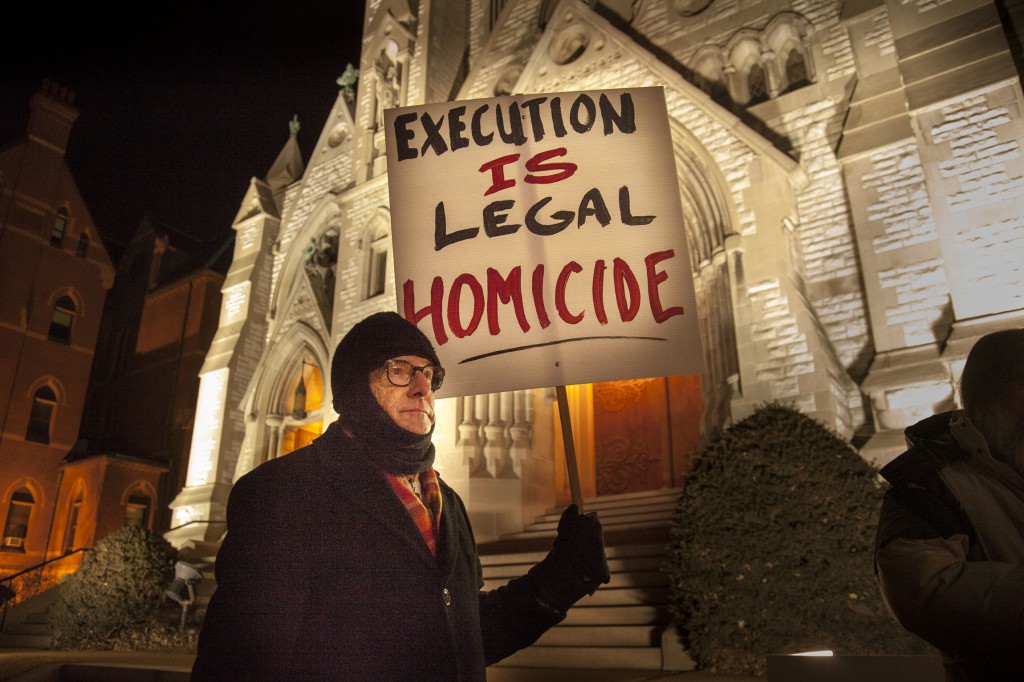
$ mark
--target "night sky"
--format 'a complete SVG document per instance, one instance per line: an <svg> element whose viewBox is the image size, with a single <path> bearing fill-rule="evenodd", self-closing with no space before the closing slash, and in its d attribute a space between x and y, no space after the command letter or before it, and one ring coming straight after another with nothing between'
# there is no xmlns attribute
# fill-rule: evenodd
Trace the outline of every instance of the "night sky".
<svg viewBox="0 0 1024 682"><path fill-rule="evenodd" d="M4 17L5 30L21 34L25 40L4 41L0 63L0 143L5 145L24 134L29 99L46 77L74 91L79 112L66 155L98 228L114 258L145 214L210 245L224 241L251 177L263 177L289 136L288 121L297 114L302 127L298 137L306 161L337 95L336 81L350 61L358 66L363 8L362 0L293 2L249 0L128 4L118 0L108 3L35 3Z"/></svg>

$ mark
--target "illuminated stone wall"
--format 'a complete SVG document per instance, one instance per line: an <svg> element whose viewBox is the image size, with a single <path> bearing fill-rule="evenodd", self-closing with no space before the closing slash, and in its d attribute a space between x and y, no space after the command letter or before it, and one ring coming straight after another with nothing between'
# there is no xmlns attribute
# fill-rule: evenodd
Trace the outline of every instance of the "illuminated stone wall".
<svg viewBox="0 0 1024 682"><path fill-rule="evenodd" d="M900 449L902 428L921 416L952 406L952 386L972 340L993 327L1021 324L1024 232L1018 208L1024 188L1022 89L995 5L991 1L809 0L615 2L612 13L596 11L585 2L565 0L543 18L541 0L468 1L460 14L458 3L423 0L415 8L396 0L368 1L358 95L352 102L339 95L302 178L287 188L280 211L281 228L266 256L273 264L265 275L253 271L248 286L265 289L267 323L250 346L256 360L241 401L248 419L241 456L220 446L219 481L229 469L237 477L274 454L275 405L288 365L282 358L303 346L325 370L334 347L350 326L369 313L395 308L391 269L383 292L369 295L370 250L390 233L388 190L378 105L386 97L401 105L447 98L450 81L457 99L596 88L660 86L665 90L682 191L713 197L721 205L717 217L690 215L690 228L723 235L695 266L711 352L705 437L730 419L742 417L764 400L792 402L864 446L864 456L881 463ZM485 513L486 497L520 499L522 511L540 509L556 488L549 396L537 391L530 396L475 396L439 406L438 456L478 517ZM335 290L323 323L301 296L307 281L298 252L329 228L339 232ZM529 406L529 433L517 432L520 451L499 451L486 434L511 442L511 415L517 405ZM514 460L519 483L496 491L486 487L482 472ZM382 64L401 65L392 93L385 92ZM485 535L500 532L507 519L487 518ZM468 73L453 69L468 45ZM491 6L502 8L491 27ZM566 43L583 47L570 55Z"/></svg>

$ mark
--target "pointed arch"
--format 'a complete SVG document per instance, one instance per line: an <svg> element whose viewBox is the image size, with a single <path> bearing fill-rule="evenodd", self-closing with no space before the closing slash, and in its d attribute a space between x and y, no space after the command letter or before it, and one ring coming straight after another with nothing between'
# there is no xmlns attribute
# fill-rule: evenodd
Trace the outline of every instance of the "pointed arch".
<svg viewBox="0 0 1024 682"><path fill-rule="evenodd" d="M8 486L0 500L0 509L3 513L3 535L0 541L0 551L26 553L31 530L36 526L38 512L46 507L43 489L35 479L28 477L23 477L14 481Z"/></svg>
<svg viewBox="0 0 1024 682"><path fill-rule="evenodd" d="M253 450L251 458L245 465L252 467L294 449L295 442L303 443L319 434L334 417L329 382L330 353L327 347L327 339L307 324L298 321L286 333L269 344L264 356L267 360L260 368L252 383L252 393L243 402L249 405L248 410L255 423L250 437ZM306 395L300 415L296 412L295 395L301 378ZM246 473L238 470L237 475Z"/></svg>
<svg viewBox="0 0 1024 682"><path fill-rule="evenodd" d="M383 295L394 295L394 283L390 210L382 206L374 211L362 229L358 241L360 272L360 299L365 300Z"/></svg>
<svg viewBox="0 0 1024 682"><path fill-rule="evenodd" d="M708 45L699 49L690 60L690 67L695 84L715 101L721 103L726 103L729 99L729 89L726 71L726 63L720 47Z"/></svg>
<svg viewBox="0 0 1024 682"><path fill-rule="evenodd" d="M333 247L335 264L340 256L342 226L344 215L336 195L329 193L322 197L296 232L277 277L271 303L271 310L275 311L275 327L290 324L290 318L284 314L303 286L307 285L315 298L325 333L329 333L335 293L336 282L333 276L333 264L325 270L314 265L307 269L307 261L312 261L325 246L326 235L331 234L337 235Z"/></svg>
<svg viewBox="0 0 1024 682"><path fill-rule="evenodd" d="M727 239L735 233L734 226L740 223L726 191L727 183L708 151L692 133L673 118L671 128L684 223L691 259L706 372L704 376L702 393L703 409L702 438L709 438L723 426L730 412L731 388L730 379L739 372L739 364Z"/></svg>
<svg viewBox="0 0 1024 682"><path fill-rule="evenodd" d="M813 53L810 42L812 28L810 22L801 15L791 12L783 12L773 17L763 31L764 41L776 57L778 89L780 93L788 92L810 84L815 80Z"/></svg>
<svg viewBox="0 0 1024 682"><path fill-rule="evenodd" d="M731 82L731 92L734 101L747 105L752 105L767 100L773 91L764 59L762 46L759 32L746 29L740 31L731 38L727 46L729 57L728 62L735 71L735 75Z"/></svg>
<svg viewBox="0 0 1024 682"><path fill-rule="evenodd" d="M158 498L155 488L147 481L139 479L126 486L121 495L120 503L124 511L124 525L144 528L152 530L153 520L153 510Z"/></svg>
<svg viewBox="0 0 1024 682"><path fill-rule="evenodd" d="M71 485L67 499L67 505L65 510L61 546L61 554L65 554L84 545L80 537L79 528L82 515L88 504L88 488L84 480L79 477Z"/></svg>

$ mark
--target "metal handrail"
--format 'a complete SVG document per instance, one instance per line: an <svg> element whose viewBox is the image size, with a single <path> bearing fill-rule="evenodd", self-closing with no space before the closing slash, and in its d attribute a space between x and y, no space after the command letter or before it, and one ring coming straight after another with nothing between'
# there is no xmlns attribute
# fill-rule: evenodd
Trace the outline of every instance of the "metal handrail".
<svg viewBox="0 0 1024 682"><path fill-rule="evenodd" d="M49 565L65 559L76 554L91 551L91 548L79 548L53 558L51 558L39 563L7 576L0 578L0 586L7 585L7 589L11 593L7 598L3 600L2 609L0 613L0 632L4 628L8 609L16 598L20 597L20 601L24 601L31 597L36 596L39 592L20 595L14 591L10 585L15 579L36 571L40 571Z"/></svg>
<svg viewBox="0 0 1024 682"><path fill-rule="evenodd" d="M64 554L47 560L10 575L0 578L0 583L6 582L22 575L41 568L47 565L61 560L77 553L82 553L91 551L91 548L77 548L79 549L72 550Z"/></svg>

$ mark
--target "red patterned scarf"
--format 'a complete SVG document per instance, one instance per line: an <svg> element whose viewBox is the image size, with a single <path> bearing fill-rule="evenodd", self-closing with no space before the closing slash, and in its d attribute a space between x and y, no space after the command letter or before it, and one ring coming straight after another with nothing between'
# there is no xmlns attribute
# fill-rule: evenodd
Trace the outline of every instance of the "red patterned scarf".
<svg viewBox="0 0 1024 682"><path fill-rule="evenodd" d="M442 500L436 472L431 467L419 474L419 481L422 499L414 492L409 481L406 477L385 473L387 480L410 514L428 547L432 555L436 557L437 549L437 531L440 521Z"/></svg>

